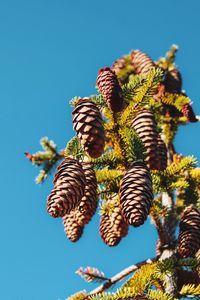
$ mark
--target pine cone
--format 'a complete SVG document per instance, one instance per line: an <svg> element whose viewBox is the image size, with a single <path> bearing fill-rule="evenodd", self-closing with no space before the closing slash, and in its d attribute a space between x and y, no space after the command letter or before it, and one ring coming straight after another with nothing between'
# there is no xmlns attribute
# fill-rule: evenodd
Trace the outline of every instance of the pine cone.
<svg viewBox="0 0 200 300"><path fill-rule="evenodd" d="M77 104L72 113L73 117L74 130L77 132L77 135L84 149L92 158L96 158L101 156L104 150L105 140L105 136L102 117L98 109L92 101L88 99L80 99Z"/></svg>
<svg viewBox="0 0 200 300"><path fill-rule="evenodd" d="M84 227L79 225L77 221L75 209L68 214L66 214L63 218L63 220L64 230L68 238L73 242L75 242L80 239L81 235L82 237L83 229Z"/></svg>
<svg viewBox="0 0 200 300"><path fill-rule="evenodd" d="M99 71L96 83L99 90L106 102L109 108L114 112L119 112L123 109L123 105L122 90L118 81L116 74L108 67L99 70Z"/></svg>
<svg viewBox="0 0 200 300"><path fill-rule="evenodd" d="M159 257L161 255L162 251L162 245L160 240L159 238L156 242L156 256Z"/></svg>
<svg viewBox="0 0 200 300"><path fill-rule="evenodd" d="M160 161L157 161L158 170L165 170L167 166L167 149L165 144L161 138L159 134L158 133L157 142L157 152L159 160Z"/></svg>
<svg viewBox="0 0 200 300"><path fill-rule="evenodd" d="M146 54L138 50L134 50L136 51L132 51L131 56L132 63L134 70L136 74L145 73L147 73L153 67L155 67L155 64L151 58Z"/></svg>
<svg viewBox="0 0 200 300"><path fill-rule="evenodd" d="M118 74L121 70L125 68L125 59L126 58L122 57L118 59L112 64L111 69L117 76Z"/></svg>
<svg viewBox="0 0 200 300"><path fill-rule="evenodd" d="M104 242L109 246L115 246L120 242L121 238L127 235L128 231L128 226L124 219L118 206L114 206L108 213L105 213L101 215L100 224L100 235Z"/></svg>
<svg viewBox="0 0 200 300"><path fill-rule="evenodd" d="M120 242L121 238L116 233L111 224L111 221L109 215L103 214L100 219L100 235L103 241L109 246L115 246Z"/></svg>
<svg viewBox="0 0 200 300"><path fill-rule="evenodd" d="M70 212L80 201L84 194L85 187L86 181L85 177L84 172L80 163L74 159L65 158L59 166L54 177L54 188L50 194L48 198L47 205L47 209L49 214L54 217L61 217Z"/></svg>
<svg viewBox="0 0 200 300"><path fill-rule="evenodd" d="M156 124L154 116L152 112L146 109L143 110L138 112L136 116L133 121L132 126L145 146L146 150L147 157L146 158L147 166L152 170L163 170L166 168L167 164L167 152L166 147L159 134L157 130Z"/></svg>
<svg viewBox="0 0 200 300"><path fill-rule="evenodd" d="M81 226L83 226L89 222L94 214L95 214L97 206L97 185L96 176L94 171L90 163L83 163L82 166L85 174L86 180L85 192L80 202L76 208L76 215L77 223Z"/></svg>
<svg viewBox="0 0 200 300"><path fill-rule="evenodd" d="M175 93L180 94L182 89L182 78L180 72L175 68L169 71L168 71L165 77L164 83L165 89L165 91L171 93Z"/></svg>
<svg viewBox="0 0 200 300"><path fill-rule="evenodd" d="M181 217L180 226L179 224L180 231L178 241L178 252L179 256L183 258L190 257L194 257L197 251L199 250L200 246L200 213L197 209L192 206L188 206L184 211Z"/></svg>
<svg viewBox="0 0 200 300"><path fill-rule="evenodd" d="M195 115L193 111L192 106L189 104L185 104L182 109L182 112L185 117L186 117L189 122L197 122L198 120Z"/></svg>
<svg viewBox="0 0 200 300"><path fill-rule="evenodd" d="M119 206L115 206L112 211L110 215L111 225L112 223L113 229L121 238L126 236L128 232L128 225L125 221L120 208Z"/></svg>
<svg viewBox="0 0 200 300"><path fill-rule="evenodd" d="M127 223L136 227L142 225L145 221L149 213L153 198L152 187L152 182L150 174L148 169L144 163L138 161L133 163L130 169L126 173L122 180L120 191L120 201L121 205L122 213Z"/></svg>

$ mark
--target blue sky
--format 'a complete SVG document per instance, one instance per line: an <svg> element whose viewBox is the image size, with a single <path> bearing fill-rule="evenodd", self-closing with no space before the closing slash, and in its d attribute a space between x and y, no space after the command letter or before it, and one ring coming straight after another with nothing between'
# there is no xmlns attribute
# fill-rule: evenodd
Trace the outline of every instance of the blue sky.
<svg viewBox="0 0 200 300"><path fill-rule="evenodd" d="M39 0L29 1L0 0L0 98L1 104L0 117L1 139L1 207L0 230L1 234L0 261L0 299L9 300L62 300L75 292L84 288L91 290L96 286L87 284L74 273L80 266L93 266L102 269L109 277L130 264L154 255L154 247L156 236L154 229L147 223L141 228L131 229L129 235L118 247L110 249L102 243L98 234L98 216L86 227L84 236L78 243L72 244L65 238L61 221L49 217L46 212L46 198L52 187L51 178L43 186L36 186L33 181L38 171L23 156L24 151L33 152L39 150L39 139L46 135L55 141L59 148L63 148L73 133L71 123L71 111L67 101L76 95L85 96L95 93L95 82L98 69L111 64L117 58L135 48L148 52L154 60L164 54L172 43L179 44L180 50L177 59L184 81L184 88L193 101L195 111L200 114L199 98L200 74L200 42L199 38L200 20L199 16L200 4L198 0L139 1L131 0L112 0L108 1L82 0ZM200 145L198 140L199 124L193 124L180 129L176 142L177 150L184 154L193 154L200 159Z"/></svg>

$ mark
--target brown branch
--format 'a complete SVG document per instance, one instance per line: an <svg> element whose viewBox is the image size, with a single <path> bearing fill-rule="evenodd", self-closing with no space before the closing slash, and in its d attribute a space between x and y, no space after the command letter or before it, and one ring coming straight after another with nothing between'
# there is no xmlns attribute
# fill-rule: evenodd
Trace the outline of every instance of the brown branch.
<svg viewBox="0 0 200 300"><path fill-rule="evenodd" d="M138 263L134 265L132 265L126 268L109 279L103 284L91 291L88 295L92 295L100 293L106 290L116 283L124 278L130 274L138 269L145 264L149 264L154 262L158 259L157 258L153 258L151 259L145 260Z"/></svg>
<svg viewBox="0 0 200 300"><path fill-rule="evenodd" d="M151 214L152 221L155 226L155 227L157 231L160 242L160 246L162 250L162 246L167 244L167 243L169 239L169 235L165 227L162 223L159 217L155 216L156 215Z"/></svg>

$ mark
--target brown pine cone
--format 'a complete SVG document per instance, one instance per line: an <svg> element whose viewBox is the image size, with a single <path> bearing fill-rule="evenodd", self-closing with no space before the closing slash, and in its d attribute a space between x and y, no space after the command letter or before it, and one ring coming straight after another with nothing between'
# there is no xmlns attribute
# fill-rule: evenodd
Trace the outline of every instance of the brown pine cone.
<svg viewBox="0 0 200 300"><path fill-rule="evenodd" d="M72 113L73 117L73 127L76 132L79 139L85 151L93 158L97 158L101 156L104 150L105 142L105 136L102 117L100 112L96 106L91 100L85 98L79 100Z"/></svg>
<svg viewBox="0 0 200 300"><path fill-rule="evenodd" d="M126 236L128 232L128 225L125 221L120 208L119 205L116 205L112 210L110 214L110 218L113 229L121 238Z"/></svg>
<svg viewBox="0 0 200 300"><path fill-rule="evenodd" d="M103 240L107 245L111 246L115 246L120 242L121 238L126 236L128 232L128 224L126 223L122 214L119 206L115 199L111 200L108 200L106 204L106 209L107 207L108 211L106 211L101 215L100 224L100 235Z"/></svg>
<svg viewBox="0 0 200 300"><path fill-rule="evenodd" d="M75 210L76 211L76 215L77 223L81 226L83 226L89 222L96 211L98 202L97 201L97 185L96 176L91 164L89 163L83 163L82 165L85 175L86 179L86 183L84 195Z"/></svg>
<svg viewBox="0 0 200 300"><path fill-rule="evenodd" d="M103 241L109 246L115 246L120 242L121 238L116 232L113 228L112 223L108 214L102 214L100 220L100 235Z"/></svg>
<svg viewBox="0 0 200 300"><path fill-rule="evenodd" d="M160 240L159 238L156 242L156 256L159 257L161 255L162 251L162 245Z"/></svg>
<svg viewBox="0 0 200 300"><path fill-rule="evenodd" d="M126 58L122 57L118 59L112 64L111 69L117 76L118 74L121 70L125 68L125 59Z"/></svg>
<svg viewBox="0 0 200 300"><path fill-rule="evenodd" d="M159 160L158 163L158 169L161 170L165 170L167 166L167 149L165 144L161 138L159 134L158 133L157 142L157 152Z"/></svg>
<svg viewBox="0 0 200 300"><path fill-rule="evenodd" d="M190 257L194 257L197 251L199 250L200 246L200 213L197 209L192 206L188 206L184 211L181 217L180 226L179 224L180 231L178 241L178 252L179 256L183 258Z"/></svg>
<svg viewBox="0 0 200 300"><path fill-rule="evenodd" d="M80 239L81 235L82 237L83 229L84 227L79 225L76 218L76 214L75 209L68 214L66 214L63 218L64 231L65 231L67 237L73 242L75 242Z"/></svg>
<svg viewBox="0 0 200 300"><path fill-rule="evenodd" d="M186 117L189 122L197 122L198 120L195 115L191 105L189 104L185 104L182 109L182 112L185 117Z"/></svg>
<svg viewBox="0 0 200 300"><path fill-rule="evenodd" d="M114 112L120 112L123 108L123 104L124 104L122 96L122 90L118 81L116 74L108 67L99 70L97 79L96 83L100 93L101 93L107 104L110 109Z"/></svg>
<svg viewBox="0 0 200 300"><path fill-rule="evenodd" d="M152 170L163 170L166 168L167 164L167 151L166 147L159 134L157 130L155 119L153 113L149 110L145 109L143 110L138 112L136 116L133 121L132 126L133 128L136 132L143 143L146 149L146 154L147 154L146 158L147 166Z"/></svg>
<svg viewBox="0 0 200 300"><path fill-rule="evenodd" d="M131 54L131 58L133 67L136 74L145 73L149 72L152 67L155 67L155 64L151 58L146 54L138 50L133 50Z"/></svg>
<svg viewBox="0 0 200 300"><path fill-rule="evenodd" d="M84 194L85 187L86 181L85 177L84 172L81 165L77 160L69 158L65 158L59 166L54 177L54 188L50 194L47 201L47 209L49 214L54 217L61 217L68 213L77 206Z"/></svg>
<svg viewBox="0 0 200 300"><path fill-rule="evenodd" d="M175 68L169 71L168 71L165 77L164 83L165 89L165 91L171 93L175 93L180 94L182 89L182 78L180 72Z"/></svg>
<svg viewBox="0 0 200 300"><path fill-rule="evenodd" d="M136 227L142 225L146 220L151 208L153 197L152 186L152 182L150 174L148 169L143 162L138 161L134 163L126 173L122 180L120 191L120 201L122 213L127 223Z"/></svg>

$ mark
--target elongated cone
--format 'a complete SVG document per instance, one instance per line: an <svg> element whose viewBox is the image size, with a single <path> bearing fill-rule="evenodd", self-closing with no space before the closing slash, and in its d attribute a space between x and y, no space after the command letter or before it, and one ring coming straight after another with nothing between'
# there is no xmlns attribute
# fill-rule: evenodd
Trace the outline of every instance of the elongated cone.
<svg viewBox="0 0 200 300"><path fill-rule="evenodd" d="M105 140L105 136L102 117L100 112L96 106L90 99L84 98L85 99L80 99L78 103L74 109L72 114L73 116L73 127L76 132L79 139L84 149L92 158L96 158L101 156L104 150Z"/></svg>
<svg viewBox="0 0 200 300"><path fill-rule="evenodd" d="M97 201L97 185L96 176L91 164L89 163L82 163L82 166L85 174L86 180L85 190L84 195L81 200L77 207L75 208L76 214L77 223L81 226L83 226L89 222L96 211L98 202Z"/></svg>
<svg viewBox="0 0 200 300"><path fill-rule="evenodd" d="M131 58L133 67L136 74L145 73L149 72L152 67L155 67L155 64L151 58L146 54L138 50L133 50L131 54Z"/></svg>
<svg viewBox="0 0 200 300"><path fill-rule="evenodd" d="M152 186L152 182L149 170L143 162L138 161L134 163L126 173L122 180L120 191L120 201L122 213L127 223L136 227L142 225L146 220L150 210L152 203L153 197Z"/></svg>
<svg viewBox="0 0 200 300"><path fill-rule="evenodd" d="M128 232L128 225L125 221L124 217L123 216L119 205L116 205L112 210L110 214L110 218L113 229L120 238L121 236L121 238L126 236Z"/></svg>
<svg viewBox="0 0 200 300"><path fill-rule="evenodd" d="M191 105L189 104L185 104L182 109L182 112L185 117L186 117L189 122L197 122L198 120L195 115Z"/></svg>
<svg viewBox="0 0 200 300"><path fill-rule="evenodd" d="M197 209L192 206L188 206L184 211L181 217L180 226L179 224L180 231L178 241L178 252L179 256L183 258L190 257L194 257L197 251L199 250L200 246L200 213Z"/></svg>
<svg viewBox="0 0 200 300"><path fill-rule="evenodd" d="M100 235L103 241L109 246L115 246L120 242L121 238L126 236L128 232L128 224L126 223L121 211L119 204L116 200L117 199L108 199L106 203L105 209L102 213L100 220Z"/></svg>
<svg viewBox="0 0 200 300"><path fill-rule="evenodd" d="M146 158L147 166L152 170L164 170L167 166L167 151L166 147L157 130L155 119L153 113L149 110L145 109L140 111L139 111L133 121L132 126L133 128L136 132L143 143L146 149L146 154L147 154Z"/></svg>
<svg viewBox="0 0 200 300"><path fill-rule="evenodd" d="M64 232L65 230L66 235L70 241L75 242L80 239L81 235L82 237L83 229L84 227L79 225L76 218L76 214L75 211L71 211L70 213L65 215L63 218Z"/></svg>
<svg viewBox="0 0 200 300"><path fill-rule="evenodd" d="M121 238L116 232L113 228L109 215L105 214L103 214L100 219L100 235L105 244L106 244L111 247L111 246L115 246L120 243Z"/></svg>
<svg viewBox="0 0 200 300"><path fill-rule="evenodd" d="M97 79L96 83L99 90L106 102L109 108L114 112L119 112L123 109L123 105L122 90L118 81L116 74L108 67L99 70Z"/></svg>
<svg viewBox="0 0 200 300"><path fill-rule="evenodd" d="M61 217L68 213L77 206L84 194L85 187L86 181L84 172L81 165L77 160L69 158L65 158L59 166L54 177L54 188L50 194L47 201L47 209L49 214L54 217Z"/></svg>
<svg viewBox="0 0 200 300"><path fill-rule="evenodd" d="M167 72L166 76L164 81L165 91L171 93L175 93L180 94L182 89L182 80L181 73L175 68L173 68L173 69Z"/></svg>

